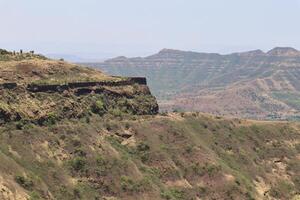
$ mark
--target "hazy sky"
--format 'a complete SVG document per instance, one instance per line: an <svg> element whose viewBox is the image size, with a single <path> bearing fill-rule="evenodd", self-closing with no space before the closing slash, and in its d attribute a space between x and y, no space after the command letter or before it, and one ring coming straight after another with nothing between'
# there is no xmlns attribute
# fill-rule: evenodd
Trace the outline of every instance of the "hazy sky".
<svg viewBox="0 0 300 200"><path fill-rule="evenodd" d="M300 0L104 0L0 0L0 20L1 24L0 35L0 48L34 50L47 54L51 53L72 54L87 57L100 58L120 55L131 56L140 56L154 53L163 48L167 48L224 53L254 49L267 50L275 46L291 46L300 49Z"/></svg>

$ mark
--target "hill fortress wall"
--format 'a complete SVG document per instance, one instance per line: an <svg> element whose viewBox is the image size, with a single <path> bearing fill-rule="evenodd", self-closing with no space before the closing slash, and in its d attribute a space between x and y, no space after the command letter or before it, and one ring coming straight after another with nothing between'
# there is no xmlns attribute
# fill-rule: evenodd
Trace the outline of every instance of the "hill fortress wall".
<svg viewBox="0 0 300 200"><path fill-rule="evenodd" d="M37 84L33 83L26 86L27 90L31 92L61 92L65 90L72 89L82 88L100 86L123 86L136 84L143 85L147 85L147 81L145 77L128 77L127 79L118 81L104 81L84 82L74 82L63 84ZM13 89L17 87L19 85L16 83L2 83L4 84L0 84L0 89Z"/></svg>

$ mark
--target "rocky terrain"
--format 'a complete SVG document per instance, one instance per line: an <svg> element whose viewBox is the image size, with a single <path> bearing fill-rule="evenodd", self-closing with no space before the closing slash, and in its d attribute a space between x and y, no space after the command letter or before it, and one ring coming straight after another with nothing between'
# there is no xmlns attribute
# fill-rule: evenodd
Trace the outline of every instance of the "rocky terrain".
<svg viewBox="0 0 300 200"><path fill-rule="evenodd" d="M107 113L120 113L125 112L129 114L156 114L158 111L158 106L155 99L151 94L149 88L147 87L145 78L130 78L112 77L104 74L98 71L59 61L55 61L37 57L22 59L16 62L13 56L10 61L0 61L0 91L1 95L0 108L0 122L18 121L22 123L29 121L40 124L53 122L58 119L67 118L80 118L89 116L91 112L97 113L103 115Z"/></svg>
<svg viewBox="0 0 300 200"><path fill-rule="evenodd" d="M19 54L3 51L0 55L0 125L0 199L7 200L100 200L125 200L160 199L164 200L259 199L300 199L300 124L295 122L272 122L231 119L199 113L180 113L158 114L158 106L148 87L145 78L111 77L99 71L60 61L51 60L35 54Z"/></svg>
<svg viewBox="0 0 300 200"><path fill-rule="evenodd" d="M130 58L122 57L108 60L103 63L88 63L89 66L97 67L104 71L115 75L138 76L147 76L150 88L158 99L161 110L169 110L198 111L221 115L247 118L262 119L298 119L300 115L300 52L292 48L278 48L273 49L266 53L259 50L247 52L224 55L209 53L199 53L165 49L154 55L147 57Z"/></svg>

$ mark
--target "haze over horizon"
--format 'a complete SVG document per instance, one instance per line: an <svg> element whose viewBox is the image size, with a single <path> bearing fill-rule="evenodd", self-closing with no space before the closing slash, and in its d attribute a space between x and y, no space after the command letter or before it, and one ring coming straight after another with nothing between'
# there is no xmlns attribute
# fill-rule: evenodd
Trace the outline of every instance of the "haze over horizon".
<svg viewBox="0 0 300 200"><path fill-rule="evenodd" d="M88 60L103 59L118 56L146 56L155 53L164 48L176 49L201 52L213 52L225 54L229 53L259 49L267 51L277 46L292 47L300 49L300 27L296 25L300 18L300 0L289 0L285 1L273 0L261 1L257 0L247 1L229 0L225 2L216 0L208 1L201 1L191 0L187 2L182 0L148 1L129 0L125 2L120 0L104 1L100 0L74 1L67 0L62 2L57 0L43 2L35 0L21 1L14 0L8 1L0 0L0 15L3 29L0 34L0 47L12 50L24 49L31 50L48 55L59 55L72 56Z"/></svg>

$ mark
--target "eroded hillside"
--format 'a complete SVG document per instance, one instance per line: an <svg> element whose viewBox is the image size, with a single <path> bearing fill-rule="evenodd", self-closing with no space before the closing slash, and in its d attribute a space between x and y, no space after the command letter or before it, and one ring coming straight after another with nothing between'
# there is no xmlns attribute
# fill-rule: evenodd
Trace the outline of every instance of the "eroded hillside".
<svg viewBox="0 0 300 200"><path fill-rule="evenodd" d="M300 115L300 103L299 99L300 95L300 52L292 48L275 48L266 53L259 50L241 53L236 53L228 55L205 53L188 52L175 50L165 49L154 55L141 58L130 58L120 57L108 60L103 63L89 63L90 66L98 67L108 73L117 75L144 76L148 78L150 88L158 99L161 110L175 110L193 111L197 110L214 114L247 118L264 119L297 119Z"/></svg>

